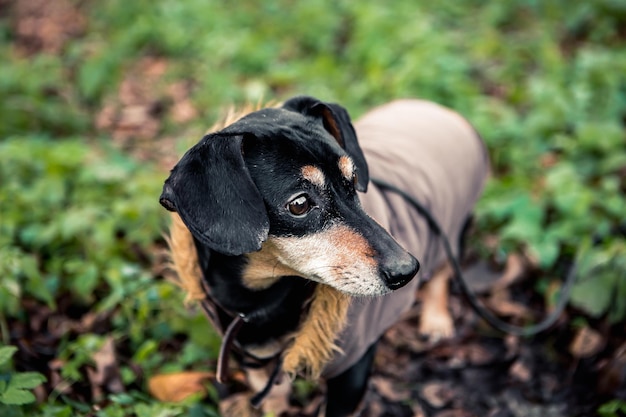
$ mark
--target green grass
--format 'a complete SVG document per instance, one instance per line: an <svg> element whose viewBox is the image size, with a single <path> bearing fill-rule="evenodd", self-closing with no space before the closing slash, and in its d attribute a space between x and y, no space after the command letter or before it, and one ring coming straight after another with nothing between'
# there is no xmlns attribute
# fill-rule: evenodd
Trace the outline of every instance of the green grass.
<svg viewBox="0 0 626 417"><path fill-rule="evenodd" d="M441 1L428 5L406 0L384 5L373 1L252 2L144 0L133 1L81 2L88 23L85 33L68 41L61 53L26 57L15 48L16 34L9 18L0 19L0 242L0 327L3 344L13 344L8 327L28 321L26 303L66 310L68 301L82 312L106 316L104 330L62 336L53 356L66 361L62 377L75 385L85 381L84 367L109 336L123 347L126 361L120 368L130 393L102 400L97 416L138 415L213 415L213 408L193 402L181 405L158 404L145 393L145 375L202 366L215 355L217 339L207 336L203 317L185 312L179 292L153 269L167 219L157 200L166 171L156 163L136 160L111 143L110 132L95 129L94 120L105 103L117 102L120 83L142 57L159 57L168 65L152 92L165 107L157 138L179 137L179 150L198 138L227 105L263 99L283 99L296 94L308 94L344 104L355 118L372 106L397 97L423 97L457 109L474 124L489 146L494 174L477 211L480 234L498 235L500 254L522 249L537 259L547 283L563 273L559 262L583 247L579 280L571 302L585 318L626 319L626 243L609 233L625 219L626 140L624 130L626 114L626 57L625 38L626 6L620 1ZM9 415L88 415L91 406L56 392L46 402L11 410ZM199 115L186 123L178 123L170 116L166 87L177 80L191 84L191 100ZM179 355L164 347L173 339L182 340ZM591 236L603 236L599 245L590 246ZM132 370L142 368L143 378Z"/></svg>

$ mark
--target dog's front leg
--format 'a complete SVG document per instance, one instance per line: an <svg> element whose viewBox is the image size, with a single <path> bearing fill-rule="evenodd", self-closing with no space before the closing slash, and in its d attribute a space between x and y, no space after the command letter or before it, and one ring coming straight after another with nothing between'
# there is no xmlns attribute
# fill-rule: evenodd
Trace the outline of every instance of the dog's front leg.
<svg viewBox="0 0 626 417"><path fill-rule="evenodd" d="M453 320L448 308L448 303L449 293L448 282L453 273L452 267L447 263L441 267L425 285L420 296L422 303L422 310L420 318L419 331L423 335L427 336L430 341L435 342L443 339L452 337L454 334L454 325Z"/></svg>
<svg viewBox="0 0 626 417"><path fill-rule="evenodd" d="M345 417L358 415L358 409L363 407L363 399L366 391L375 354L377 343L373 343L368 349L364 355L351 367L339 375L327 381L327 400L324 417Z"/></svg>

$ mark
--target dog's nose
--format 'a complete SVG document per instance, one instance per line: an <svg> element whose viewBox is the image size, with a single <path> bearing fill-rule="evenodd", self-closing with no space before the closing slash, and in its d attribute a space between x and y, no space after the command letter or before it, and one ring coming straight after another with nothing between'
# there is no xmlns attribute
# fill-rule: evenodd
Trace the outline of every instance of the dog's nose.
<svg viewBox="0 0 626 417"><path fill-rule="evenodd" d="M386 286L391 290L395 290L400 288L409 283L419 270L420 265L416 258L408 253L405 254L407 255L388 263L384 266L381 266L381 275Z"/></svg>

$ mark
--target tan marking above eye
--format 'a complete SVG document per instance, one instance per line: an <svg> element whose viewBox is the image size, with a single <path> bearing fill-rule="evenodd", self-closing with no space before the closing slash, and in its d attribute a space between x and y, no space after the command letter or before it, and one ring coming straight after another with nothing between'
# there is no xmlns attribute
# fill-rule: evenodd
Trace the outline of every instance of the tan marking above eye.
<svg viewBox="0 0 626 417"><path fill-rule="evenodd" d="M343 176L348 180L353 180L354 176L354 164L351 158L345 155L344 155L339 158L338 163L339 168Z"/></svg>
<svg viewBox="0 0 626 417"><path fill-rule="evenodd" d="M317 167L312 165L306 165L301 168L301 173L303 178L320 188L324 188L326 181L324 173Z"/></svg>

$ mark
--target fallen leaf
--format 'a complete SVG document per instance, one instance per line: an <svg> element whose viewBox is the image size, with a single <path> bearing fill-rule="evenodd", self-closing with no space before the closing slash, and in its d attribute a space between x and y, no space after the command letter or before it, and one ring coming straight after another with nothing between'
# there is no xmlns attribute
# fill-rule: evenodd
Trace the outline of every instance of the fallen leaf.
<svg viewBox="0 0 626 417"><path fill-rule="evenodd" d="M70 381L64 379L61 375L61 370L66 362L60 359L56 358L48 362L48 367L50 370L50 382L54 392L57 394L67 394L71 393L72 389L72 385Z"/></svg>
<svg viewBox="0 0 626 417"><path fill-rule="evenodd" d="M114 339L110 337L108 337L102 347L92 356L96 366L98 382L102 385L106 385L110 392L118 393L123 391L124 389L119 373L119 366L116 355Z"/></svg>
<svg viewBox="0 0 626 417"><path fill-rule="evenodd" d="M509 368L509 375L514 379L518 381L525 382L531 381L532 374L530 369L526 363L522 360L518 360Z"/></svg>
<svg viewBox="0 0 626 417"><path fill-rule="evenodd" d="M168 402L178 402L183 400L193 394L200 394L204 395L208 392L203 384L208 380L212 379L216 376L211 372L180 372L178 373L164 374L152 376L148 382L148 388L151 395L161 401Z"/></svg>
<svg viewBox="0 0 626 417"><path fill-rule="evenodd" d="M579 329L569 347L569 351L574 357L581 358L586 358L597 354L605 346L605 341L602 335L598 332L587 326L586 326Z"/></svg>
<svg viewBox="0 0 626 417"><path fill-rule="evenodd" d="M432 407L437 408L441 408L448 404L452 401L453 397L453 392L447 384L440 382L431 382L424 385L421 391L421 395L424 400L429 403Z"/></svg>
<svg viewBox="0 0 626 417"><path fill-rule="evenodd" d="M404 388L400 388L395 385L391 379L379 376L375 376L371 378L371 382L374 387L379 394L390 401L395 402L406 400L410 398L410 392Z"/></svg>
<svg viewBox="0 0 626 417"><path fill-rule="evenodd" d="M379 417L383 416L385 411L383 405L378 401L373 401L369 404L368 405L367 410L367 414L365 415L372 417Z"/></svg>
<svg viewBox="0 0 626 417"><path fill-rule="evenodd" d="M493 310L497 315L520 318L526 318L531 316L530 311L526 305L514 301L510 299L509 289L500 289L500 290L493 292L487 302L489 308Z"/></svg>
<svg viewBox="0 0 626 417"><path fill-rule="evenodd" d="M167 92L173 102L170 112L173 121L177 123L185 123L190 121L197 117L198 113L193 104L189 98L191 90L191 85L186 82L176 82L168 87Z"/></svg>
<svg viewBox="0 0 626 417"><path fill-rule="evenodd" d="M407 373L410 372L410 354L403 350L399 350L396 346L397 339L394 338L398 335L393 328L390 329L392 337L388 337L389 333L385 335L385 342L390 342L382 344L377 350L375 361L376 366L385 370L385 374L400 379L407 379Z"/></svg>
<svg viewBox="0 0 626 417"><path fill-rule="evenodd" d="M418 404L414 404L412 407L413 417L428 417L422 407Z"/></svg>
<svg viewBox="0 0 626 417"><path fill-rule="evenodd" d="M519 336L509 334L504 337L506 352L504 359L509 359L517 356L520 350L520 340Z"/></svg>
<svg viewBox="0 0 626 417"><path fill-rule="evenodd" d="M86 31L87 23L85 16L79 11L79 7L73 1L63 0L48 1L44 0L19 0L15 2L13 21L15 40L21 51L25 52L30 55L40 52L57 53L61 52L69 40L73 37L82 35Z"/></svg>
<svg viewBox="0 0 626 417"><path fill-rule="evenodd" d="M459 409L454 409L452 410L446 410L436 414L435 417L477 417L473 414L467 411Z"/></svg>
<svg viewBox="0 0 626 417"><path fill-rule="evenodd" d="M501 290L510 286L513 284L526 273L527 269L527 265L522 256L518 254L512 253L507 258L504 271L498 280L494 285L493 289L496 291Z"/></svg>
<svg viewBox="0 0 626 417"><path fill-rule="evenodd" d="M474 366L480 366L488 364L493 362L496 358L496 353L492 352L485 346L478 343L470 343L465 346L466 353L467 359L470 364Z"/></svg>
<svg viewBox="0 0 626 417"><path fill-rule="evenodd" d="M398 323L394 326L396 333L395 342L399 348L407 349L413 352L418 353L425 351L429 345L427 340L415 328L411 323L405 320Z"/></svg>
<svg viewBox="0 0 626 417"><path fill-rule="evenodd" d="M598 390L605 394L612 395L619 387L623 387L626 380L626 341L620 345L613 354L610 360L608 360L600 370L598 381Z"/></svg>

